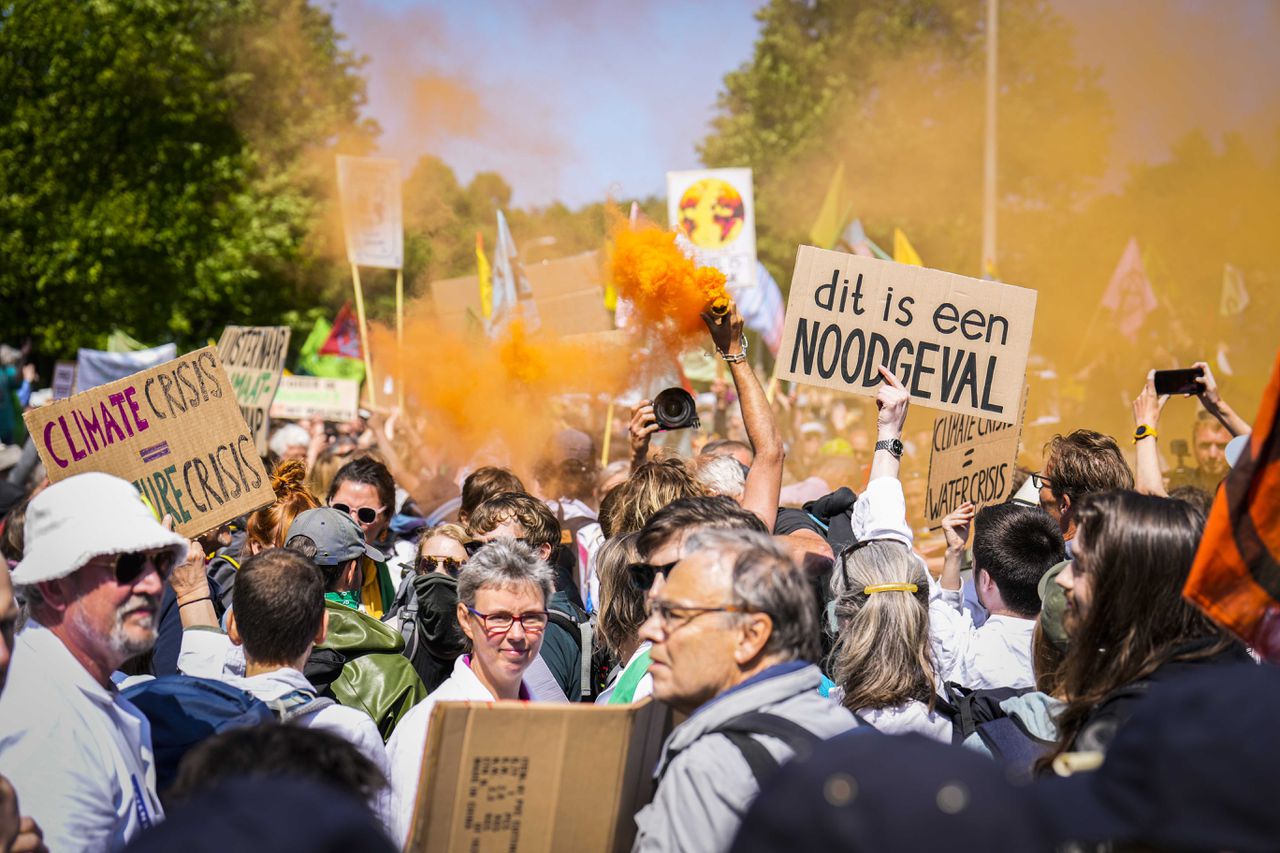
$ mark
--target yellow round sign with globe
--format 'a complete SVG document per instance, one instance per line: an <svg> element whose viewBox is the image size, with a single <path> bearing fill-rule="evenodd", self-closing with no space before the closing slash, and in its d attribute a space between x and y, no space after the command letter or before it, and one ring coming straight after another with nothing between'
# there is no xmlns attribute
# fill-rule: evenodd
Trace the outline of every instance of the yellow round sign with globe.
<svg viewBox="0 0 1280 853"><path fill-rule="evenodd" d="M740 194L733 186L722 180L714 178L706 178L693 183L681 196L679 204L679 229L695 246L711 249L723 248L733 243L741 233L744 226L744 203Z"/></svg>

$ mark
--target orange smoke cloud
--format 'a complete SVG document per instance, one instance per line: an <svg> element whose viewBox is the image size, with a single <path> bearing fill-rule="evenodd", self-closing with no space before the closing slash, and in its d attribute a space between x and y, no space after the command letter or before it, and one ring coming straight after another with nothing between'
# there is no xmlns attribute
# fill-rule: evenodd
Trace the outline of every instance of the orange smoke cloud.
<svg viewBox="0 0 1280 853"><path fill-rule="evenodd" d="M398 371L402 367L405 382L407 419L424 444L454 468L484 464L503 464L527 473L546 455L554 433L565 425L583 429L599 439L595 414L580 422L578 413L561 409L558 400L571 393L591 396L623 391L632 369L627 346L605 336L555 337L546 332L529 330L520 320L513 321L493 340L476 329L466 329L437 320L428 302L420 300L407 309L404 350L397 354L394 330L375 326L372 331L376 370Z"/></svg>
<svg viewBox="0 0 1280 853"><path fill-rule="evenodd" d="M609 277L620 296L633 303L639 325L653 329L662 338L674 342L704 332L700 314L710 306L722 309L729 301L724 274L714 268L696 266L676 245L676 233L645 225L632 230L625 222L615 225L609 257Z"/></svg>

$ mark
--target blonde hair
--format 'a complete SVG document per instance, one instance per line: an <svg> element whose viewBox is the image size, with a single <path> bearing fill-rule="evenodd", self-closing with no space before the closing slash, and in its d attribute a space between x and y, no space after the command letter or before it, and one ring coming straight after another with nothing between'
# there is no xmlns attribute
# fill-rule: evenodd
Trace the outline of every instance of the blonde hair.
<svg viewBox="0 0 1280 853"><path fill-rule="evenodd" d="M612 491L601 525L607 536L615 536L640 530L654 513L678 499L705 495L705 490L691 475L681 459L674 457L644 463L638 467L627 480Z"/></svg>
<svg viewBox="0 0 1280 853"><path fill-rule="evenodd" d="M424 531L420 536L415 556L421 557L426 542L432 538L439 537L449 538L464 546L470 540L465 530L461 525L454 523L441 523Z"/></svg>
<svg viewBox="0 0 1280 853"><path fill-rule="evenodd" d="M831 657L834 678L844 691L842 703L852 711L892 707L914 699L925 703L932 709L935 700L936 676L929 648L929 585L924 566L907 545L889 540L875 540L860 544L842 556L833 575L839 636ZM917 592L893 591L866 593L864 588L883 584L915 584Z"/></svg>
<svg viewBox="0 0 1280 853"><path fill-rule="evenodd" d="M641 560L637 544L638 533L629 533L606 540L600 547L596 555L596 571L600 584L600 605L598 617L599 636L608 650L619 658L627 646L637 640L639 628L646 619L645 604L645 592L636 589L630 575L630 565Z"/></svg>
<svg viewBox="0 0 1280 853"><path fill-rule="evenodd" d="M361 454L357 445L353 440L343 438L331 443L320 452L306 476L306 486L314 497L319 501L326 501L331 484L338 470Z"/></svg>
<svg viewBox="0 0 1280 853"><path fill-rule="evenodd" d="M262 549L284 546L286 534L296 517L303 512L320 506L319 502L304 485L306 465L298 460L287 460L278 464L272 473L271 484L276 500L270 505L255 511L248 518L246 525L246 548L252 543Z"/></svg>

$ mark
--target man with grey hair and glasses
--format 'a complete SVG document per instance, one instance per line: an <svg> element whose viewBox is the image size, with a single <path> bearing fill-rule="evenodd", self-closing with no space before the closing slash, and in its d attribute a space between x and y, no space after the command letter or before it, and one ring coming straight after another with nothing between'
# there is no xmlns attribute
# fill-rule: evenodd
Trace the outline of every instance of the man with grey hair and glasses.
<svg viewBox="0 0 1280 853"><path fill-rule="evenodd" d="M11 576L28 603L31 618L16 639L8 683L0 701L0 771L12 781L24 810L41 825L48 848L57 851L118 849L164 816L157 794L150 728L146 717L117 691L112 675L128 660L151 650L156 640L158 608L168 574L188 555L189 541L162 526L130 483L102 473L84 473L56 483L31 500L26 516L24 557Z"/></svg>
<svg viewBox="0 0 1280 853"><path fill-rule="evenodd" d="M855 727L849 711L818 693L821 674L815 663L820 653L817 606L808 580L770 536L752 531L707 529L694 534L684 544L683 557L650 596L650 614L639 635L652 643L650 668L655 698L690 716L669 735L656 768L657 787L653 801L636 815L638 831L634 851L723 851L729 849L743 814L767 779L781 763L812 749L815 743Z"/></svg>

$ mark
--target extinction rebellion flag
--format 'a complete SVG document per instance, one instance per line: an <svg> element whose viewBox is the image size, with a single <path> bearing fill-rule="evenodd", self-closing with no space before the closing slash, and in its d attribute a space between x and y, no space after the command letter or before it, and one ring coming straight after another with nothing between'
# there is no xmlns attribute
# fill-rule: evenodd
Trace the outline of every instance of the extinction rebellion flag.
<svg viewBox="0 0 1280 853"><path fill-rule="evenodd" d="M1217 494L1183 595L1271 662L1280 662L1280 425L1276 424L1280 408L1280 353L1277 357L1249 443Z"/></svg>
<svg viewBox="0 0 1280 853"><path fill-rule="evenodd" d="M349 303L344 303L338 314L328 337L319 350L320 354L337 356L359 360L362 356L359 331L356 318L352 311Z"/></svg>

